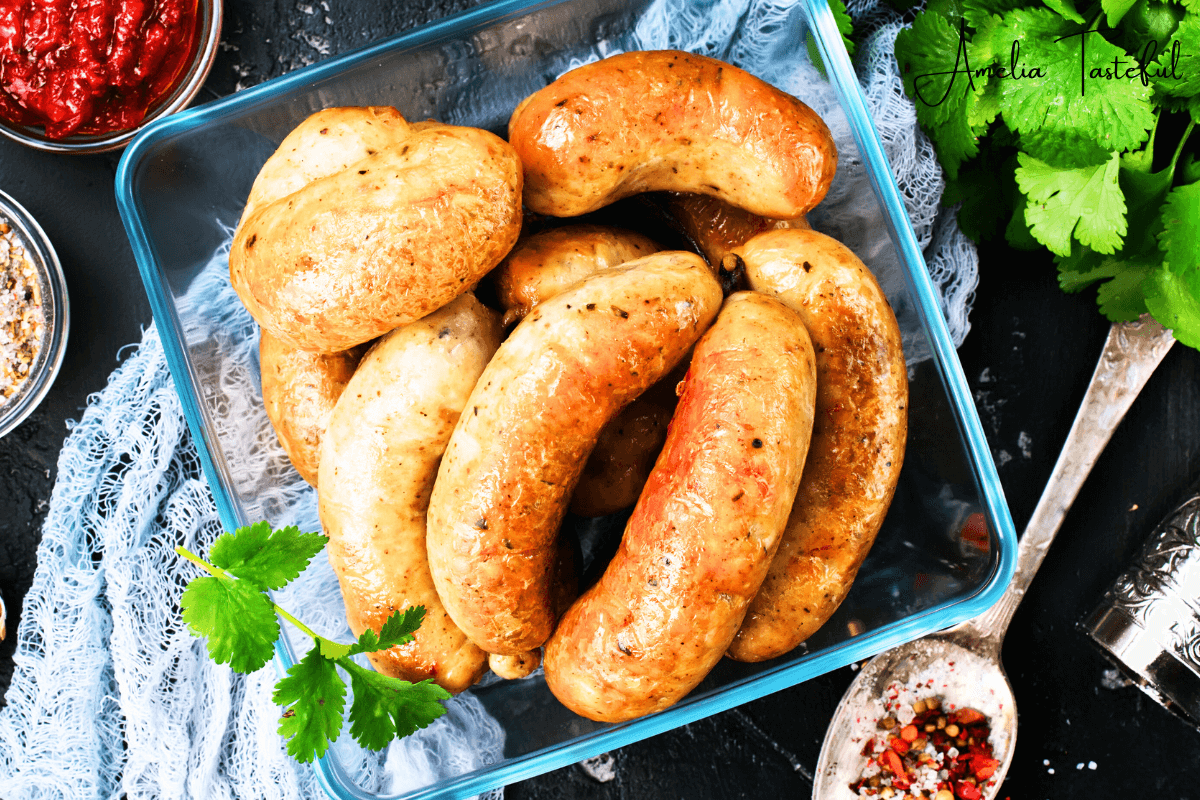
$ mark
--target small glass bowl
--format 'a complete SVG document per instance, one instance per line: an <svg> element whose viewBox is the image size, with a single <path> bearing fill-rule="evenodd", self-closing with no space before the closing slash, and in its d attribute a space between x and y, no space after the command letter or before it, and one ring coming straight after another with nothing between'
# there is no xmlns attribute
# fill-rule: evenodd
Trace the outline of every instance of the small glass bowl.
<svg viewBox="0 0 1200 800"><path fill-rule="evenodd" d="M23 249L34 270L44 318L36 354L27 376L16 393L6 399L0 399L0 437L6 435L21 423L42 401L56 378L65 353L69 327L69 305L66 284L57 255L43 230L21 205L0 190L0 224L7 224L12 241Z"/></svg>
<svg viewBox="0 0 1200 800"><path fill-rule="evenodd" d="M149 109L141 123L136 127L96 135L78 134L58 139L47 137L40 125L19 125L0 119L0 134L19 143L48 152L80 154L92 154L123 148L144 127L154 121L184 108L193 100L203 84L215 60L220 38L223 8L222 0L197 0L199 17L197 21L198 36L191 62L171 92Z"/></svg>

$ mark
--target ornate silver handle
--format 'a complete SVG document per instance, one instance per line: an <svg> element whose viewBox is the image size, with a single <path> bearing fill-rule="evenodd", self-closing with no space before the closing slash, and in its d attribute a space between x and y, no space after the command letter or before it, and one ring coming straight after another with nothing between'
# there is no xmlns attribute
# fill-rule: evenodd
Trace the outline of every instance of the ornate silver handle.
<svg viewBox="0 0 1200 800"><path fill-rule="evenodd" d="M1153 372L1174 342L1173 336L1147 315L1138 320L1113 324L1081 405L1049 480L1024 532L1020 538L1014 577L1000 600L987 611L967 623L981 639L994 639L998 646L1017 608L1033 579L1076 496L1114 431Z"/></svg>

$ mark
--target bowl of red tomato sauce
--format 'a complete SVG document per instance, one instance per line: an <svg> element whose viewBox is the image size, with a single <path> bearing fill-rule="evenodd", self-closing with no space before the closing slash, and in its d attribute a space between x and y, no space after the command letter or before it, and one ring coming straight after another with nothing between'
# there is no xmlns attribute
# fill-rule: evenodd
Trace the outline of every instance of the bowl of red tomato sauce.
<svg viewBox="0 0 1200 800"><path fill-rule="evenodd" d="M183 108L196 96L212 65L218 48L222 11L220 0L18 0L0 3L0 134L32 147L50 152L95 153L123 148L147 123Z"/></svg>

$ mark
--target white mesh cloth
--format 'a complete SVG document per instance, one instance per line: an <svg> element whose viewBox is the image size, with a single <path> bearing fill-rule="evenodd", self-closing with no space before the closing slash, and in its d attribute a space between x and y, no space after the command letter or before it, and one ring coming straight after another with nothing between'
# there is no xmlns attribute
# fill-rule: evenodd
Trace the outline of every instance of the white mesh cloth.
<svg viewBox="0 0 1200 800"><path fill-rule="evenodd" d="M313 798L322 795L312 770L289 760L275 731L279 710L270 700L276 673L271 667L245 678L209 662L201 643L183 629L176 610L183 584L195 572L173 554L175 544L204 553L220 531L214 503L181 411L156 329L152 327L75 424L62 450L32 586L24 602L17 643L15 676L0 714L0 797L9 800L121 798L132 800ZM937 286L956 346L966 336L969 307L977 278L975 250L939 203L944 181L928 141L916 126L913 105L904 97L891 50L899 25L873 2L853 0L851 9L863 30L872 29L858 58L862 83ZM377 757L363 757L356 747L339 747L340 758L355 782L369 792L392 794L492 761L502 753L503 733L469 692L452 702L447 717ZM729 59L803 96L806 76L778 74L770 47L724 45L736 30L740 43L776 32L788 4L718 0L701 16L682 14L680 0L657 0L636 30L641 47L684 47ZM860 175L863 167L832 97L806 97L836 132L842 159L839 180L814 224L837 230L853 248L855 224L838 222L847 209L839 195L841 181ZM312 597L327 596L334 577L323 557L284 595L283 605L313 610ZM325 635L347 635L343 617L318 614L312 626ZM241 310L200 283L196 301ZM254 398L243 377L234 376L229 398ZM219 253L208 271L216 281L224 272ZM233 424L245 414L230 406L222 424ZM252 348L253 334L247 332L237 346ZM261 498L287 506L289 497ZM870 265L876 255L860 253Z"/></svg>

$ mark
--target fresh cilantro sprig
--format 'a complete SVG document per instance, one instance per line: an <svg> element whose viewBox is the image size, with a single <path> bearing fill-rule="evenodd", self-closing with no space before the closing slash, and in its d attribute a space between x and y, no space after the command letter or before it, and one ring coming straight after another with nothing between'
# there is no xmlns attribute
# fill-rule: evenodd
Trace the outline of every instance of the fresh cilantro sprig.
<svg viewBox="0 0 1200 800"><path fill-rule="evenodd" d="M1192 133L1200 117L1200 0L931 0L896 39L896 53L907 94L915 100L918 120L931 138L948 178L944 204L960 203L959 226L977 242L1001 235L1016 249L1045 248L1054 254L1062 289L1073 292L1098 283L1097 302L1109 320L1129 320L1148 311L1184 343L1200 349L1200 165ZM1156 162L1156 139L1163 150Z"/></svg>
<svg viewBox="0 0 1200 800"><path fill-rule="evenodd" d="M193 634L206 639L210 658L243 674L259 670L271 659L280 632L278 617L285 619L313 640L313 647L276 684L273 701L284 708L277 731L287 742L287 752L302 763L321 757L341 733L347 686L338 669L349 676L354 697L349 712L350 734L364 747L376 750L427 725L446 712L441 702L451 695L430 680L413 683L385 676L359 665L351 656L384 650L411 642L426 612L422 605L391 613L378 633L368 627L353 644L339 643L320 636L272 600L267 590L278 590L299 576L327 542L326 536L289 527L273 530L263 521L219 536L209 551L209 562L179 546L175 551L210 574L192 579L182 595L182 616Z"/></svg>

